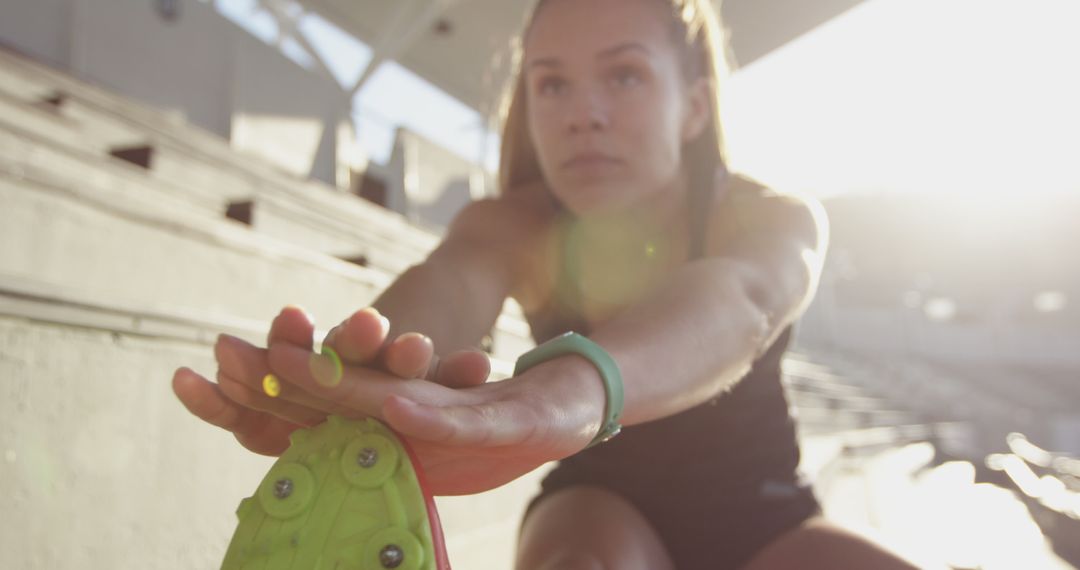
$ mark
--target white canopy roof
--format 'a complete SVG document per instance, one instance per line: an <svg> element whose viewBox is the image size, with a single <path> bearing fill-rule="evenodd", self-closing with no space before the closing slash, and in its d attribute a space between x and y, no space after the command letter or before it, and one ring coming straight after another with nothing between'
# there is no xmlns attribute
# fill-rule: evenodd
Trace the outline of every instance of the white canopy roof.
<svg viewBox="0 0 1080 570"><path fill-rule="evenodd" d="M532 0L301 0L301 4L354 35L374 49L371 63L356 85L358 90L383 60L395 60L466 104L483 113L493 110L509 69L510 40L519 31ZM733 53L739 65L744 66L857 4L862 0L724 0L722 9L726 27L731 31Z"/></svg>

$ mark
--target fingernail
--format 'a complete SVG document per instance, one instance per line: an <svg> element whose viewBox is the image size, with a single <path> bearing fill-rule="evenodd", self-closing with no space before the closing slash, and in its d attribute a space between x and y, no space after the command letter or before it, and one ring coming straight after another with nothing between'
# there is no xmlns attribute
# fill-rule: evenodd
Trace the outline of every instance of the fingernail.
<svg viewBox="0 0 1080 570"><path fill-rule="evenodd" d="M389 320L373 307L366 307L359 312L367 313L375 317L380 323L383 331L389 331Z"/></svg>
<svg viewBox="0 0 1080 570"><path fill-rule="evenodd" d="M294 304L289 304L281 311L284 312L285 310L292 309L298 311L303 314L306 320L311 323L314 323L314 319L313 315L301 306Z"/></svg>
<svg viewBox="0 0 1080 570"><path fill-rule="evenodd" d="M325 387L335 387L341 382L343 375L343 367L342 362L338 354L330 347L324 345L321 350L321 355L312 355L310 359L309 366L311 372L316 382Z"/></svg>
<svg viewBox="0 0 1080 570"><path fill-rule="evenodd" d="M415 332L409 332L401 335L398 339L413 338L417 338L429 346L433 347L433 342L430 338L425 335L421 333Z"/></svg>
<svg viewBox="0 0 1080 570"><path fill-rule="evenodd" d="M214 345L214 355L219 364L226 369L236 369L236 364L234 349L236 346L236 338L226 334L219 334Z"/></svg>

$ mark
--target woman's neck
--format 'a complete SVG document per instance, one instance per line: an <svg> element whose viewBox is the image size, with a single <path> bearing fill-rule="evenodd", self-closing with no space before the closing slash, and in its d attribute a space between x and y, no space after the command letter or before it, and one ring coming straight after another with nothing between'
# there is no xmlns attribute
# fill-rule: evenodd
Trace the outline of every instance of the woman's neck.
<svg viewBox="0 0 1080 570"><path fill-rule="evenodd" d="M601 216L594 215L574 219L570 231L566 261L576 283L580 298L582 314L590 324L600 323L624 308L638 301L664 281L673 269L685 263L689 257L689 242L688 215L684 197L675 198L668 195L663 203L652 205L646 204Z"/></svg>
<svg viewBox="0 0 1080 570"><path fill-rule="evenodd" d="M689 235L689 213L687 205L687 185L685 176L679 176L670 187L654 193L646 199L632 205L613 211L579 216L576 221L577 230L584 245L594 250L606 251L616 255L644 252L650 255L663 251L666 257L685 251Z"/></svg>

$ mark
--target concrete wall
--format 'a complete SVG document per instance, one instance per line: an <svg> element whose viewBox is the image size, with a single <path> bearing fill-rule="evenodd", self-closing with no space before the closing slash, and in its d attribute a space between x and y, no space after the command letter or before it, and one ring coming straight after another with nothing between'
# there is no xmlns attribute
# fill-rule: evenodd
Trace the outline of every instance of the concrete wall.
<svg viewBox="0 0 1080 570"><path fill-rule="evenodd" d="M244 34L205 5L192 1L182 1L179 20L172 22L165 22L156 11L154 1L107 0L99 1L71 0L70 9L73 15L72 42L68 63L72 72L121 94L182 115L191 122L227 138L235 106L243 100L233 100L233 94L241 85L236 75ZM277 87L292 91L296 87L283 82Z"/></svg>
<svg viewBox="0 0 1080 570"><path fill-rule="evenodd" d="M36 58L55 66L70 67L72 49L73 11L73 0L38 0L31 2L8 1L0 5L0 40Z"/></svg>

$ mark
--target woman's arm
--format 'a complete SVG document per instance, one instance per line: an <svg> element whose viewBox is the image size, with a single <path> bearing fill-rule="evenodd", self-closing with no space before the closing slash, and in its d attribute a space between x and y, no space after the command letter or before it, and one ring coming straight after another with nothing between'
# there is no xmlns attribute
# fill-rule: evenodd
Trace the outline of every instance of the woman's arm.
<svg viewBox="0 0 1080 570"><path fill-rule="evenodd" d="M372 367L355 369L362 376L386 377L385 372L410 379L417 364L425 368L434 345L444 356L459 348L474 346L491 328L514 281L522 248L532 233L542 230L543 211L531 206L526 198L513 197L472 203L459 214L441 245L422 263L405 272L377 301L376 306L390 321L370 311L360 311L330 333L336 337L325 342L336 347L347 364ZM288 445L287 435L298 427L321 422L327 413L348 413L356 408L343 407L336 401L298 389L283 378L275 398L264 393L263 378L269 371L265 363L267 351L223 335L214 346L220 366L216 384L187 368L177 369L173 379L173 390L188 409L202 419L234 433L244 446L256 452L275 455ZM285 343L310 352L314 325L309 316L298 307L287 307L275 318L267 343ZM434 379L448 386L468 386L484 382L488 373L486 357L465 352L451 355ZM434 341L423 342L418 334L396 335L404 331L421 331ZM381 367L372 361L383 346Z"/></svg>
<svg viewBox="0 0 1080 570"><path fill-rule="evenodd" d="M757 230L752 234L741 232L738 240L716 238L711 257L682 267L663 287L596 329L591 337L609 351L623 370L626 396L624 423L633 424L670 415L705 401L739 379L775 335L797 317L811 296L820 269L824 240L823 220L814 207L798 201L768 200L745 210L743 220ZM330 365L323 358L293 343L276 343L263 355L245 350L247 364L219 359L223 373L255 383L266 367L312 395L346 409L382 419L411 439L438 493L470 493L497 486L549 460L565 457L584 447L599 429L605 403L603 386L592 364L577 355L554 359L509 380L456 390L418 379L401 379L346 365L342 381L332 387L318 383L313 371Z"/></svg>
<svg viewBox="0 0 1080 570"><path fill-rule="evenodd" d="M523 196L510 196L470 203L453 221L443 242L424 262L405 271L372 305L390 321L389 339L403 332L419 332L429 336L439 354L445 354L461 349L475 347L492 328L523 267L525 251L540 232L544 231L549 206L533 203L534 199Z"/></svg>
<svg viewBox="0 0 1080 570"><path fill-rule="evenodd" d="M812 206L796 201L770 199L744 211L743 222L753 223L754 234L741 233L738 240L716 238L711 257L686 265L645 299L598 327L590 337L613 355L623 372L626 400L623 423L634 424L671 415L712 398L740 378L773 338L797 317L810 298L820 269L824 242L823 219ZM599 430L606 402L602 383L591 363L577 355L553 359L508 380L462 389L452 389L430 382L383 377L347 367L341 382L332 388L318 384L312 373L313 364L323 358L290 344L274 344L267 355L270 368L312 394L354 411L383 419L411 441L438 493L471 493L497 486L547 461L569 455L583 448ZM237 368L236 376L254 378L259 375Z"/></svg>
<svg viewBox="0 0 1080 570"><path fill-rule="evenodd" d="M827 238L826 220L819 205L789 197L760 197L740 206L738 221L744 230L736 237L720 228L710 236L709 249L714 256L690 263L675 272L667 283L644 300L599 326L590 337L612 355L622 370L625 389L624 425L635 424L668 416L711 399L745 375L756 358L800 315L813 296L821 269ZM724 214L725 219L713 221L731 225L731 215ZM579 367L588 367L589 363L578 362Z"/></svg>

